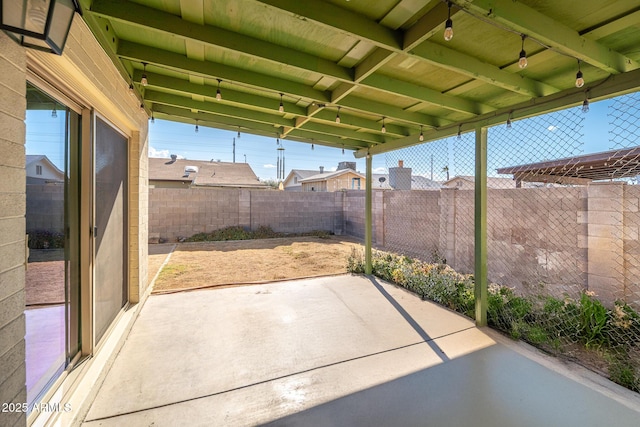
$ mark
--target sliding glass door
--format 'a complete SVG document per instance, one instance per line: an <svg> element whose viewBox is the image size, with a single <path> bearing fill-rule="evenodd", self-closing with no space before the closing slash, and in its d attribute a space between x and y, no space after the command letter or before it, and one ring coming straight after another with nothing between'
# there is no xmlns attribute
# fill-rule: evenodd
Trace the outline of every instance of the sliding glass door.
<svg viewBox="0 0 640 427"><path fill-rule="evenodd" d="M28 260L26 274L26 305L25 309L26 333L27 400L30 408L41 399L51 385L62 373L79 350L79 306L80 302L79 273L79 175L79 132L80 122L78 114L40 89L29 84L27 90L26 133L26 227L28 251Z"/></svg>

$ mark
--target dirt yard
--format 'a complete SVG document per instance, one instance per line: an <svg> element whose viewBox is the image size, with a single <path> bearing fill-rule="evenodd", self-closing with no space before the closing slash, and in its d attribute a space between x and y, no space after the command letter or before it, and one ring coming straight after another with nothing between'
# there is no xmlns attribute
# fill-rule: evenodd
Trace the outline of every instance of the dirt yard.
<svg viewBox="0 0 640 427"><path fill-rule="evenodd" d="M346 263L353 247L360 251L362 247L356 240L342 236L333 236L326 238L310 237L280 238L226 242L178 243L168 263L162 270L155 284L153 293L161 293L206 287L257 283L270 281L346 273ZM166 248L157 249L151 244L149 254L158 252L158 257ZM150 256L150 274L152 269Z"/></svg>
<svg viewBox="0 0 640 427"><path fill-rule="evenodd" d="M64 249L30 249L29 256L29 260L26 273L26 305L39 305L64 303L65 299L65 291L64 287L65 275Z"/></svg>

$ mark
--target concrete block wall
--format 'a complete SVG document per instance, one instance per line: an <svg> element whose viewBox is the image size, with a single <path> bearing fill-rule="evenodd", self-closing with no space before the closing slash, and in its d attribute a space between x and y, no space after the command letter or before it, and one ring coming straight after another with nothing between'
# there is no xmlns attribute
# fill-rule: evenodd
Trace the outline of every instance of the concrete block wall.
<svg viewBox="0 0 640 427"><path fill-rule="evenodd" d="M254 229L262 225L267 225L272 227L275 232L307 232L315 230L331 231L337 234L342 234L343 230L343 208L342 210L344 192L313 193L309 192L291 192L251 191L251 228Z"/></svg>
<svg viewBox="0 0 640 427"><path fill-rule="evenodd" d="M151 188L149 192L149 232L151 237L171 241L203 232L209 232L231 226L240 226L254 229L260 226L269 226L276 232L307 232L317 230L331 231L336 234L344 234L343 202L344 192L327 193L283 192L262 190L199 188L186 189L174 188Z"/></svg>
<svg viewBox="0 0 640 427"><path fill-rule="evenodd" d="M488 272L490 281L513 287L522 292L538 292L559 296L568 295L576 298L582 290L593 290L603 302L609 305L620 299L640 308L640 187L617 183L605 183L582 187L562 188L488 189ZM376 191L373 202L374 244L384 249L432 260L434 248L456 270L465 273L474 273L474 190L443 189L439 191ZM348 235L364 238L364 192L346 192L344 207L345 230ZM382 197L383 203L378 207L375 197Z"/></svg>
<svg viewBox="0 0 640 427"><path fill-rule="evenodd" d="M635 185L633 186L629 185L624 187L623 205L624 247L624 297L626 301L631 301L636 307L640 307L640 186Z"/></svg>
<svg viewBox="0 0 640 427"><path fill-rule="evenodd" d="M25 149L26 71L26 57L23 48L0 31L0 100L0 150L3 154L0 160L0 238L0 403L12 402L19 403L26 402L25 329L24 307L25 303L25 220L26 204ZM26 425L26 417L24 413L17 412L9 413L0 411L0 426Z"/></svg>
<svg viewBox="0 0 640 427"><path fill-rule="evenodd" d="M345 191L343 210L344 214L344 226L345 234L364 239L365 221L365 196L363 191Z"/></svg>
<svg viewBox="0 0 640 427"><path fill-rule="evenodd" d="M489 279L493 282L507 285L525 292L538 292L540 284L544 284L549 292L557 296L567 294L576 297L586 285L586 269L587 251L578 245L579 238L586 233L586 225L578 222L579 213L583 210L586 202L584 186L573 188L548 188L488 190L488 265Z"/></svg>
<svg viewBox="0 0 640 427"><path fill-rule="evenodd" d="M384 191L384 247L422 259L429 260L441 252L439 247L440 233L440 208L439 203L440 191Z"/></svg>
<svg viewBox="0 0 640 427"><path fill-rule="evenodd" d="M227 227L240 225L240 191L233 189L193 189L171 188L150 188L149 193L149 231L151 238L155 236L168 241L175 241L182 237L189 237L197 233L208 232Z"/></svg>
<svg viewBox="0 0 640 427"><path fill-rule="evenodd" d="M51 184L31 185L26 185L26 201L27 205L26 226L27 232L32 232L36 230L44 230L62 233L64 226L64 185L61 183L49 183Z"/></svg>

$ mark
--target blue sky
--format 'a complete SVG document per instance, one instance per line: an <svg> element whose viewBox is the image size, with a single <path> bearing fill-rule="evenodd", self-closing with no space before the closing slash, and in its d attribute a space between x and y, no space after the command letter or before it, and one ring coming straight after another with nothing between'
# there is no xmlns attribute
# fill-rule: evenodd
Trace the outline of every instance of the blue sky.
<svg viewBox="0 0 640 427"><path fill-rule="evenodd" d="M191 160L220 160L226 162L233 162L233 139L236 138L236 163L247 161L260 179L276 179L277 145L276 139L242 133L237 138L237 133L200 126L197 134L195 130L195 126L156 119L154 123L149 123L149 157L161 157L168 158L171 153ZM344 155L340 149L326 147L315 144L313 151L310 144L299 143L281 139L285 152L285 175L292 169L318 170L323 165L326 171L334 170L340 161L356 161L358 170L365 172L365 159L354 159L352 151L346 149ZM374 161L373 168L384 172L384 156L378 156Z"/></svg>

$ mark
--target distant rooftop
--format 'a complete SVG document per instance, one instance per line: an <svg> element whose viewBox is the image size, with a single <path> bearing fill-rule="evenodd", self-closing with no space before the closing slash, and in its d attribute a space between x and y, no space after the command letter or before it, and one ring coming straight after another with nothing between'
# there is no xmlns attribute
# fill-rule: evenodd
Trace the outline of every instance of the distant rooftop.
<svg viewBox="0 0 640 427"><path fill-rule="evenodd" d="M538 182L568 184L582 184L595 181L616 179L635 176L640 174L640 146L627 149L614 150L586 155L569 157L556 160L526 164L498 169L498 174L510 174L518 181Z"/></svg>
<svg viewBox="0 0 640 427"><path fill-rule="evenodd" d="M149 181L172 181L189 182L196 186L229 187L256 188L266 188L266 185L261 182L247 163L234 163L211 161L177 159L149 158ZM190 167L195 167L194 172L189 172Z"/></svg>

